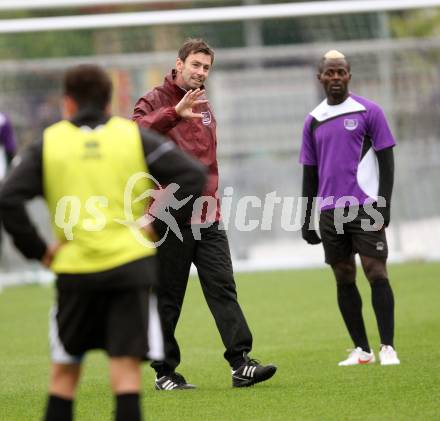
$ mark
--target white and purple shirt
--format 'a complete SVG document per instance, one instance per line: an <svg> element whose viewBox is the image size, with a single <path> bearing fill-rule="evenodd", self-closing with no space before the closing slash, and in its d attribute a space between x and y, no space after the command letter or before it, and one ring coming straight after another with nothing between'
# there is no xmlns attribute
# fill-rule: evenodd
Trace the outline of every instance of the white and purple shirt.
<svg viewBox="0 0 440 421"><path fill-rule="evenodd" d="M341 198L350 196L356 198L359 204L371 203L377 200L379 185L379 175L377 159L375 152L394 146L395 142L382 110L377 104L357 95L351 94L343 103L329 106L326 99L313 110L306 118L303 131L302 145L300 155L300 163L304 165L314 165L318 167L319 183L318 196L324 200L320 210L332 209L345 206L344 201L336 202Z"/></svg>

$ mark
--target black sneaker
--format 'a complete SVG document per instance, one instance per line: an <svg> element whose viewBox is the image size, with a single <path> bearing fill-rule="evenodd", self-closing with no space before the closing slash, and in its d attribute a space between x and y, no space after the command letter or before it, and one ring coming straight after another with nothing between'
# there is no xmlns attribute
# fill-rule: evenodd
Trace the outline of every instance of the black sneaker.
<svg viewBox="0 0 440 421"><path fill-rule="evenodd" d="M176 372L174 372L169 375L166 375L159 378L156 377L155 384L155 390L173 390L192 389L196 389L196 385L188 384L183 376Z"/></svg>
<svg viewBox="0 0 440 421"><path fill-rule="evenodd" d="M274 365L270 364L265 366L261 365L257 360L249 358L245 352L243 356L245 361L238 369L232 372L232 387L247 387L260 382L270 379L275 373L278 368Z"/></svg>

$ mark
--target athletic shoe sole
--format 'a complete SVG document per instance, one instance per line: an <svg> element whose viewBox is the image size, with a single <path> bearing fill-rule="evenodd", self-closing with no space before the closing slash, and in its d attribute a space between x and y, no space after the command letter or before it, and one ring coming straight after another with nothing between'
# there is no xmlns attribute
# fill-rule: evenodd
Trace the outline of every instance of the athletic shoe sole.
<svg viewBox="0 0 440 421"><path fill-rule="evenodd" d="M196 386L191 384L188 384L184 386L180 386L170 389L161 388L160 386L156 385L155 386L155 390L160 391L166 391L183 390L189 390L196 389Z"/></svg>

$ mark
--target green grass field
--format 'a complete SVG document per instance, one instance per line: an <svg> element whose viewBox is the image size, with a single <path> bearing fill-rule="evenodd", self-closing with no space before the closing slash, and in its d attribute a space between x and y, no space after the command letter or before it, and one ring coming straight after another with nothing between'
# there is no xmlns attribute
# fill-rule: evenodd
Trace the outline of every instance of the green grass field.
<svg viewBox="0 0 440 421"><path fill-rule="evenodd" d="M229 368L222 356L224 350L212 318L204 301L198 281L191 280L178 330L183 359L179 369L189 381L198 385L198 389L191 391L157 392L153 390L153 371L145 364L143 403L145 420L240 420L440 420L440 263L413 263L390 266L390 273L396 301L396 344L402 364L398 366L382 367L378 364L368 366L338 367L336 363L346 355L346 349L351 346L336 305L334 282L329 269L273 272L237 275L239 299L254 335L254 358L278 364L278 373L270 381L245 389L232 389ZM0 421L33 421L40 420L45 401L48 372L47 317L53 294L52 287L29 286L5 289L0 296ZM76 420L112 420L113 401L108 386L106 359L102 353L94 352L87 357L76 406ZM370 299L369 287L364 277L359 275L359 283L364 304L364 312L371 345L377 350L379 341Z"/></svg>

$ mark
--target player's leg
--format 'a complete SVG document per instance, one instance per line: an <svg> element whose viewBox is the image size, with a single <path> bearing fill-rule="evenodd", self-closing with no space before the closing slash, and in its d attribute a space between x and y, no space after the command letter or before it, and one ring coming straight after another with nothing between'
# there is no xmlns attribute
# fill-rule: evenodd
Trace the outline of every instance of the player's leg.
<svg viewBox="0 0 440 421"><path fill-rule="evenodd" d="M197 242L194 263L197 269L205 299L213 315L226 349L225 356L232 368L242 363L243 352L250 353L252 346L252 335L238 301L228 241L225 231L218 228L218 224L201 229L201 239Z"/></svg>
<svg viewBox="0 0 440 421"><path fill-rule="evenodd" d="M115 397L115 421L140 421L142 417L140 400L141 380L141 361L146 359L148 352L155 348L154 344L162 339L153 337L157 331L151 327L150 289L145 280L142 286L142 278L147 279L154 277L155 265L155 258L149 258L139 261L139 265L133 264L126 266L124 272L118 274L119 279L123 279L132 284L123 289L110 290L105 292L106 302L105 343L104 347L109 357L109 371L111 388ZM138 286L132 285L135 280Z"/></svg>
<svg viewBox="0 0 440 421"><path fill-rule="evenodd" d="M252 335L237 299L236 287L233 274L229 245L225 231L219 228L217 223L201 230L201 239L197 242L194 262L197 268L204 295L215 321L226 349L224 356L232 368L232 378L234 387L248 386L271 378L276 373L276 367L272 365L263 366L255 360L250 359L247 355L252 347Z"/></svg>
<svg viewBox="0 0 440 421"><path fill-rule="evenodd" d="M140 359L132 357L111 357L109 363L110 379L111 387L116 399L115 421L139 421L142 419L141 412L140 398L141 378L141 374Z"/></svg>
<svg viewBox="0 0 440 421"><path fill-rule="evenodd" d="M386 262L388 255L388 248L385 229L376 230L371 217L361 208L359 212L358 224L353 224L352 228L353 248L359 253L364 272L370 284L372 292L372 302L376 317L382 345L379 355L382 365L395 364L400 364L393 347L394 331L394 296L388 278L386 266Z"/></svg>
<svg viewBox="0 0 440 421"><path fill-rule="evenodd" d="M53 363L51 365L49 385L49 395L45 414L44 421L71 421L73 418L73 403L77 386L80 376L80 363L69 364Z"/></svg>
<svg viewBox="0 0 440 421"><path fill-rule="evenodd" d="M362 267L369 282L371 287L373 308L375 313L381 342L381 350L379 354L382 365L400 364L394 349L394 295L388 277L386 266L386 258L380 257L361 256Z"/></svg>
<svg viewBox="0 0 440 421"><path fill-rule="evenodd" d="M360 348L367 353L371 352L367 337L365 326L362 314L362 300L356 284L356 266L353 254L350 258L333 264L332 267L335 277L337 285L337 299L339 308L347 329L354 344L355 348Z"/></svg>
<svg viewBox="0 0 440 421"><path fill-rule="evenodd" d="M66 292L57 290L57 304L52 308L49 320L49 338L52 364L51 365L49 385L49 395L44 418L45 421L71 421L73 418L73 402L77 385L79 380L82 355L79 353L75 355L66 351L66 341L61 339L63 336L70 340L74 338L78 340L75 330L67 328L65 321L70 320L72 324L78 322L76 316L82 312L78 309L77 313L71 313L72 308L78 304L79 296L72 296Z"/></svg>
<svg viewBox="0 0 440 421"><path fill-rule="evenodd" d="M372 303L376 317L381 340L381 344L393 346L394 328L394 298L392 289L388 279L385 260L366 256L361 256L362 267L370 284L372 293Z"/></svg>
<svg viewBox="0 0 440 421"><path fill-rule="evenodd" d="M165 361L155 361L151 364L157 374L157 380L162 379L169 384L167 377L174 373L175 369L179 365L181 356L179 346L175 337L175 331L180 315L186 290L189 274L194 252L194 241L190 227L182 227L181 231L184 239L183 242L170 232L164 243L158 248L159 272L159 280L155 291L157 295L159 312L162 324L165 350ZM180 383L176 377L174 384ZM160 388L160 384L156 383L156 388Z"/></svg>
<svg viewBox="0 0 440 421"><path fill-rule="evenodd" d="M325 254L325 260L332 268L336 281L338 306L347 329L352 340L355 348L348 358L340 363L340 365L352 365L362 363L374 362L374 358L369 345L362 313L362 300L356 284L356 267L352 242L352 237L349 232L349 227L345 224L343 233L338 233L336 229L335 219L335 215L333 210L321 212L319 226Z"/></svg>

